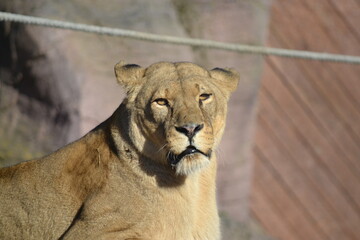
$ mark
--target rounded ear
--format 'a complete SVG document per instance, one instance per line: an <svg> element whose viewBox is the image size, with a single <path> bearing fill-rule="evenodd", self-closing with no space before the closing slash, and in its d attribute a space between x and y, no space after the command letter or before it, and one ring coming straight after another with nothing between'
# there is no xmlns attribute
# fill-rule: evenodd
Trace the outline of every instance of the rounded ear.
<svg viewBox="0 0 360 240"><path fill-rule="evenodd" d="M226 90L230 93L236 90L240 76L238 72L233 69L229 68L215 68L210 71L210 76L215 79L219 81L220 87L225 89Z"/></svg>
<svg viewBox="0 0 360 240"><path fill-rule="evenodd" d="M138 85L141 84L145 71L145 69L135 64L127 64L123 61L120 61L120 62L116 64L114 68L116 77L119 84L123 86L127 91L128 92Z"/></svg>

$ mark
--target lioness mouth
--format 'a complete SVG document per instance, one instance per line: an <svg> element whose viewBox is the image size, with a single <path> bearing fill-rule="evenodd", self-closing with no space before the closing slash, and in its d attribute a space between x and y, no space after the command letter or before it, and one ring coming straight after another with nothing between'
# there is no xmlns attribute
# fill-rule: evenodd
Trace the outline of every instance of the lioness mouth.
<svg viewBox="0 0 360 240"><path fill-rule="evenodd" d="M193 146L188 146L185 150L178 155L171 153L169 154L168 159L168 160L171 165L171 166L175 166L178 162L179 163L182 158L188 155L189 155L193 154L198 153L202 154L207 157L210 157L211 153L211 151L207 154L199 150Z"/></svg>

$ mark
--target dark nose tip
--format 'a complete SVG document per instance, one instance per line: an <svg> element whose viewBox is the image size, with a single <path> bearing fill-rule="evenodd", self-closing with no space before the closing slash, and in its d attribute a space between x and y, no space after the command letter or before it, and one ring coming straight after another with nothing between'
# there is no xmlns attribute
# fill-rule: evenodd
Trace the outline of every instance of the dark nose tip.
<svg viewBox="0 0 360 240"><path fill-rule="evenodd" d="M190 138L191 138L204 127L204 124L197 124L191 123L179 127L175 127L177 131L182 133L189 137Z"/></svg>

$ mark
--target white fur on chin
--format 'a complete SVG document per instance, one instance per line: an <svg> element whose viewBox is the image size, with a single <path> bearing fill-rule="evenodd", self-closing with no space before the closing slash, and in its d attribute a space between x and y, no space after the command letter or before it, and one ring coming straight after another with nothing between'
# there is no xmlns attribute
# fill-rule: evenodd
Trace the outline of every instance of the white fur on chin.
<svg viewBox="0 0 360 240"><path fill-rule="evenodd" d="M204 155L200 153L194 153L196 154L191 154L184 157L174 166L176 174L179 175L190 175L195 173L203 169L209 165L210 161L210 159Z"/></svg>

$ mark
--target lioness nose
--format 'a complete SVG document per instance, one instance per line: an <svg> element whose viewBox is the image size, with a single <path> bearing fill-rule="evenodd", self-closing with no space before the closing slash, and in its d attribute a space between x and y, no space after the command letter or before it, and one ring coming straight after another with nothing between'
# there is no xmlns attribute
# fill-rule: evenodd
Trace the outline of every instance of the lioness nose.
<svg viewBox="0 0 360 240"><path fill-rule="evenodd" d="M182 133L191 138L204 127L204 124L197 124L191 123L179 127L175 127L177 131Z"/></svg>

